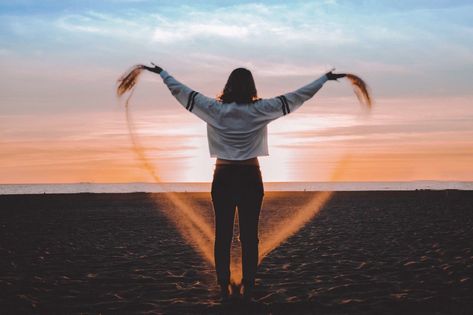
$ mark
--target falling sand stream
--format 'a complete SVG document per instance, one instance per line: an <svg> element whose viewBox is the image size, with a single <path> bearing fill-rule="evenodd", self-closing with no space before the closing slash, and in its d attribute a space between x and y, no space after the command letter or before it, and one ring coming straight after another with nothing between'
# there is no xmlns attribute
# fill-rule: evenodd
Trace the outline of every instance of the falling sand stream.
<svg viewBox="0 0 473 315"><path fill-rule="evenodd" d="M188 244L192 246L201 257L214 266L213 248L214 244L214 224L197 212L199 206L187 198L174 192L165 190L165 186L161 186L164 191L163 195L169 202L172 207L163 209L161 205L160 209L173 224ZM273 225L271 231L266 233L267 237L260 240L259 247L259 262L273 250L298 231L317 214L332 197L333 192L324 191L317 193L314 197L288 217ZM141 143L130 110L129 101L133 93L137 79L142 69L136 65L127 75L122 76L119 80L120 85L118 91L119 97L125 92L131 90L125 104L127 125L134 152L141 165L152 177L156 183L162 183L157 167L148 158L145 147ZM232 250L231 269L231 282L239 286L242 277L241 264L241 250ZM344 157L337 165L331 177L332 181L337 180L345 167L349 157ZM363 81L357 79L356 75L348 78L355 87L362 82L364 89L358 96L368 95ZM371 105L371 99L367 96L368 104Z"/></svg>

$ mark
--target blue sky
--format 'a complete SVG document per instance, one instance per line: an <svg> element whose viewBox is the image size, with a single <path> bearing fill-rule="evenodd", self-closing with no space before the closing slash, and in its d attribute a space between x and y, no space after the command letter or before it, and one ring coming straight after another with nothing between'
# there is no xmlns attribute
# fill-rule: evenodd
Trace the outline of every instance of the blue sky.
<svg viewBox="0 0 473 315"><path fill-rule="evenodd" d="M22 67L41 72L49 63L64 68L65 72L74 71L76 67L85 70L119 71L132 63L153 60L186 76L192 73L206 71L212 78L218 73L227 74L233 65L245 64L265 76L281 76L288 72L296 73L300 77L310 77L332 66L355 72L366 72L378 97L409 96L433 96L472 95L471 83L473 76L473 4L469 1L292 1L288 3L280 1L122 1L2 1L0 5L0 53L8 75ZM12 94L7 87L24 79L13 73L1 91L3 96Z"/></svg>

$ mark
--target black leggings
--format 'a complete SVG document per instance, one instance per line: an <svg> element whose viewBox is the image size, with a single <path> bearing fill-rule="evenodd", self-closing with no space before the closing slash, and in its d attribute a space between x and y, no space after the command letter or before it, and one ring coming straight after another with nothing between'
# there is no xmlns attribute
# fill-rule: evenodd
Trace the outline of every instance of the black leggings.
<svg viewBox="0 0 473 315"><path fill-rule="evenodd" d="M242 250L242 260L243 284L247 286L253 286L257 268L258 260L258 222L264 194L264 191L260 169L258 165L216 165L212 185L212 200L215 213L215 233L216 233L214 250L217 280L220 285L228 285L230 280L230 251L233 234L233 228L235 213L235 208L238 207L240 234L240 238Z"/></svg>

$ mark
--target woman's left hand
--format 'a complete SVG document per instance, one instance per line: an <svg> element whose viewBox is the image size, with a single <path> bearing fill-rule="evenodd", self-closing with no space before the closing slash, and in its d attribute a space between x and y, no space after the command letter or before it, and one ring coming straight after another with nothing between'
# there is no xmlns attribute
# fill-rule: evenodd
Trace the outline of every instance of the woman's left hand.
<svg viewBox="0 0 473 315"><path fill-rule="evenodd" d="M327 73L326 74L328 80L333 80L338 81L339 78L342 78L346 76L346 74L345 73L341 73L337 74L338 73L334 73L331 71Z"/></svg>

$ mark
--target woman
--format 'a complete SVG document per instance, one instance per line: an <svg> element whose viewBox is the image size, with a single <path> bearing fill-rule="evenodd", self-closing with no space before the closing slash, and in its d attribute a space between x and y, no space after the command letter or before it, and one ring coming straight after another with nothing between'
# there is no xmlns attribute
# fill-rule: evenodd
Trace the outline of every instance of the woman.
<svg viewBox="0 0 473 315"><path fill-rule="evenodd" d="M346 75L329 72L318 79L293 92L269 99L258 98L253 76L249 70L240 67L232 71L221 95L216 99L207 97L179 82L158 66L152 67L142 66L147 70L159 74L176 99L189 111L196 115L207 123L207 135L211 157L216 157L216 165L213 178L211 194L215 215L215 240L214 253L217 277L223 299L229 298L230 290L230 250L233 233L235 208L238 208L241 247L242 246L243 292L244 298L250 298L253 290L258 261L258 223L264 192L257 156L268 156L267 125L272 121L293 112L318 91L327 80L336 80Z"/></svg>

